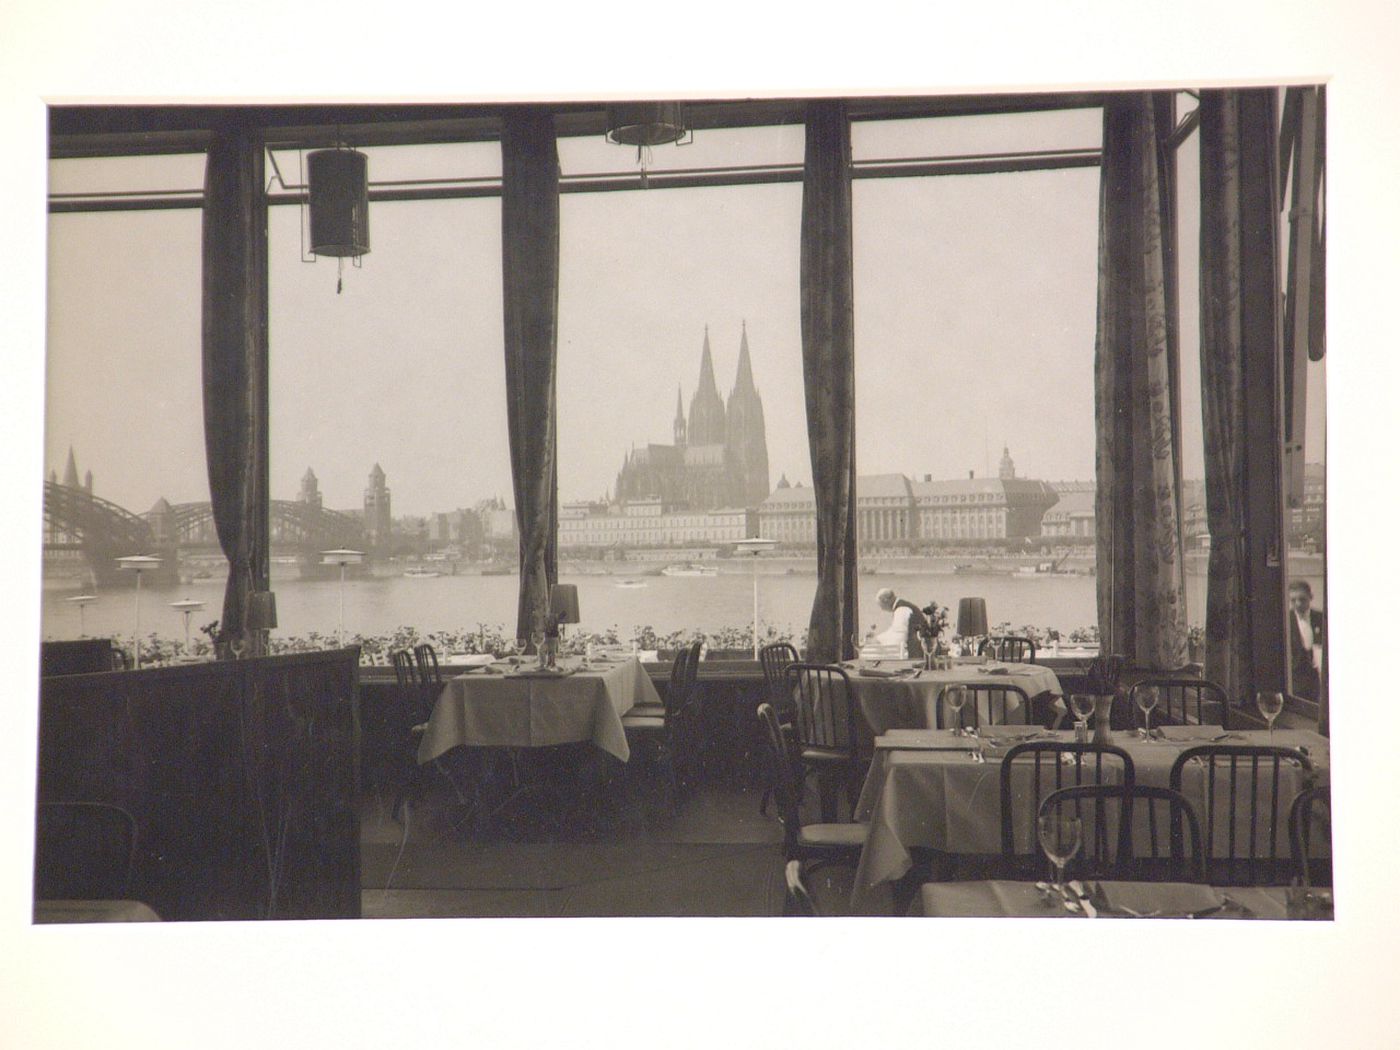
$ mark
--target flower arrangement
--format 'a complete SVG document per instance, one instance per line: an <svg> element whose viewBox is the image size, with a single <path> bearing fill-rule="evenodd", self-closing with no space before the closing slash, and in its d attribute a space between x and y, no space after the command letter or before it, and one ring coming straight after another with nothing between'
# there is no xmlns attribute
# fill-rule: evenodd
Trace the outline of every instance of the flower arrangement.
<svg viewBox="0 0 1400 1050"><path fill-rule="evenodd" d="M937 641L949 628L948 607L938 605L937 601L932 601L921 609L925 619L925 624L918 629L920 635Z"/></svg>

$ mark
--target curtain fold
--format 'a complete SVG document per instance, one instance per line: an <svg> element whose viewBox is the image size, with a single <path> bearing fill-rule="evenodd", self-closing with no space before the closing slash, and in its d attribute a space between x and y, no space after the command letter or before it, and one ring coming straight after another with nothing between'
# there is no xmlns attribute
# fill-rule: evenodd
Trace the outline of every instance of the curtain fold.
<svg viewBox="0 0 1400 1050"><path fill-rule="evenodd" d="M270 555L268 463L268 339L267 240L263 145L255 130L237 126L215 129L206 156L202 237L202 357L205 442L212 514L221 548L229 563L220 628L226 640L243 639L254 656L260 653L263 634L245 629L250 593L269 588Z"/></svg>
<svg viewBox="0 0 1400 1050"><path fill-rule="evenodd" d="M547 612L550 586L557 581L556 353L559 274L559 171L553 115L545 108L530 106L508 108L501 121L504 332L510 451L519 538L520 582L516 636L528 638Z"/></svg>
<svg viewBox="0 0 1400 1050"><path fill-rule="evenodd" d="M816 513L816 536L818 581L809 624L807 659L827 663L851 654L850 637L857 632L852 198L850 172L850 126L844 101L818 101L807 105L801 229L800 304L806 409Z"/></svg>
<svg viewBox="0 0 1400 1050"><path fill-rule="evenodd" d="M1155 668L1174 669L1186 662L1186 609L1183 583L1178 452L1179 400L1176 396L1174 294L1169 265L1174 256L1170 179L1161 160L1162 142L1172 128L1161 119L1163 108L1151 92L1112 95L1104 105L1100 208L1098 311L1095 362L1096 443L1097 605L1103 650Z"/></svg>
<svg viewBox="0 0 1400 1050"><path fill-rule="evenodd" d="M1201 198L1200 345L1207 523L1211 539L1206 606L1206 676L1221 685L1232 699L1244 695L1253 676L1245 590L1244 446L1245 409L1241 315L1240 153L1237 100L1233 91L1202 91L1200 103L1200 194Z"/></svg>

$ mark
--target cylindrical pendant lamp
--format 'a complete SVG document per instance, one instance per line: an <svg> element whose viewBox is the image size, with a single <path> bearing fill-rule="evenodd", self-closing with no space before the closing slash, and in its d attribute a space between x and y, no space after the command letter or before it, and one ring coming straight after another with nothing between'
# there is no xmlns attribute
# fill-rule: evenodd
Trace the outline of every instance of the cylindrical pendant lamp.
<svg viewBox="0 0 1400 1050"><path fill-rule="evenodd" d="M356 257L369 252L367 156L361 152L347 149L328 149L311 152L307 157L308 191L310 218L310 251L315 254L336 257Z"/></svg>

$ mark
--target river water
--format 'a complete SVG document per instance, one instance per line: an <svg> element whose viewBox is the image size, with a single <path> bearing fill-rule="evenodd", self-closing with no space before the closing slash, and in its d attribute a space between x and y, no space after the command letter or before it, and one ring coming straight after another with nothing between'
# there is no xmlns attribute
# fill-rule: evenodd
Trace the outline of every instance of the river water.
<svg viewBox="0 0 1400 1050"><path fill-rule="evenodd" d="M582 630L601 632L613 627L626 639L635 628L649 626L662 635L678 630L741 628L753 623L753 578L743 565L730 563L714 577L561 575L561 581L578 585ZM960 596L981 596L987 600L989 622L1054 629L1064 634L1096 623L1095 578L1088 575L1015 575L898 570L861 575L859 598L862 626L888 623L874 599L879 588L888 587L922 606L932 600L955 609ZM517 577L470 575L419 578L391 575L346 580L343 592L346 635L386 635L401 626L414 626L420 633L473 631L483 624L513 633L518 586ZM41 633L48 639L76 638L81 634L131 638L136 612L134 590L100 592L82 612L65 598L78 593L77 584L50 581L43 592ZM279 576L279 565L273 570L279 622L276 636L334 635L339 622L342 590L338 580L314 581ZM175 640L183 638L184 617L168 603L191 597L207 604L190 616L192 633L221 615L223 577L162 588L142 585L141 632ZM759 578L761 622L799 637L808 622L816 581L809 567L785 570L780 564L765 564ZM1187 575L1188 616L1194 625L1204 621L1205 576ZM1321 579L1309 576L1316 593L1321 594ZM641 586L621 586L624 578L640 582Z"/></svg>

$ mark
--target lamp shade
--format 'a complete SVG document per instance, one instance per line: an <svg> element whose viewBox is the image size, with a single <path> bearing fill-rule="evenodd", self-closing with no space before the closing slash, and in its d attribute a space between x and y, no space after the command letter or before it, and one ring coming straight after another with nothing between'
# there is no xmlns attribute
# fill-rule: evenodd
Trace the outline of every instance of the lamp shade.
<svg viewBox="0 0 1400 1050"><path fill-rule="evenodd" d="M983 636L989 633L985 598L977 597L964 597L959 600L957 627L957 634L961 637Z"/></svg>
<svg viewBox="0 0 1400 1050"><path fill-rule="evenodd" d="M250 593L246 622L248 628L254 630L271 630L277 627L277 616L275 594L270 591L262 591Z"/></svg>
<svg viewBox="0 0 1400 1050"><path fill-rule="evenodd" d="M607 110L607 139L615 143L640 146L650 146L679 141L687 131L683 107L679 102L647 102L610 106Z"/></svg>
<svg viewBox="0 0 1400 1050"><path fill-rule="evenodd" d="M369 252L367 158L365 154L349 149L328 149L311 152L307 157L310 246L311 253L335 257L358 256Z"/></svg>
<svg viewBox="0 0 1400 1050"><path fill-rule="evenodd" d="M552 620L558 624L575 624L580 622L578 593L576 585L563 584L555 584L551 586L550 601L550 611Z"/></svg>

